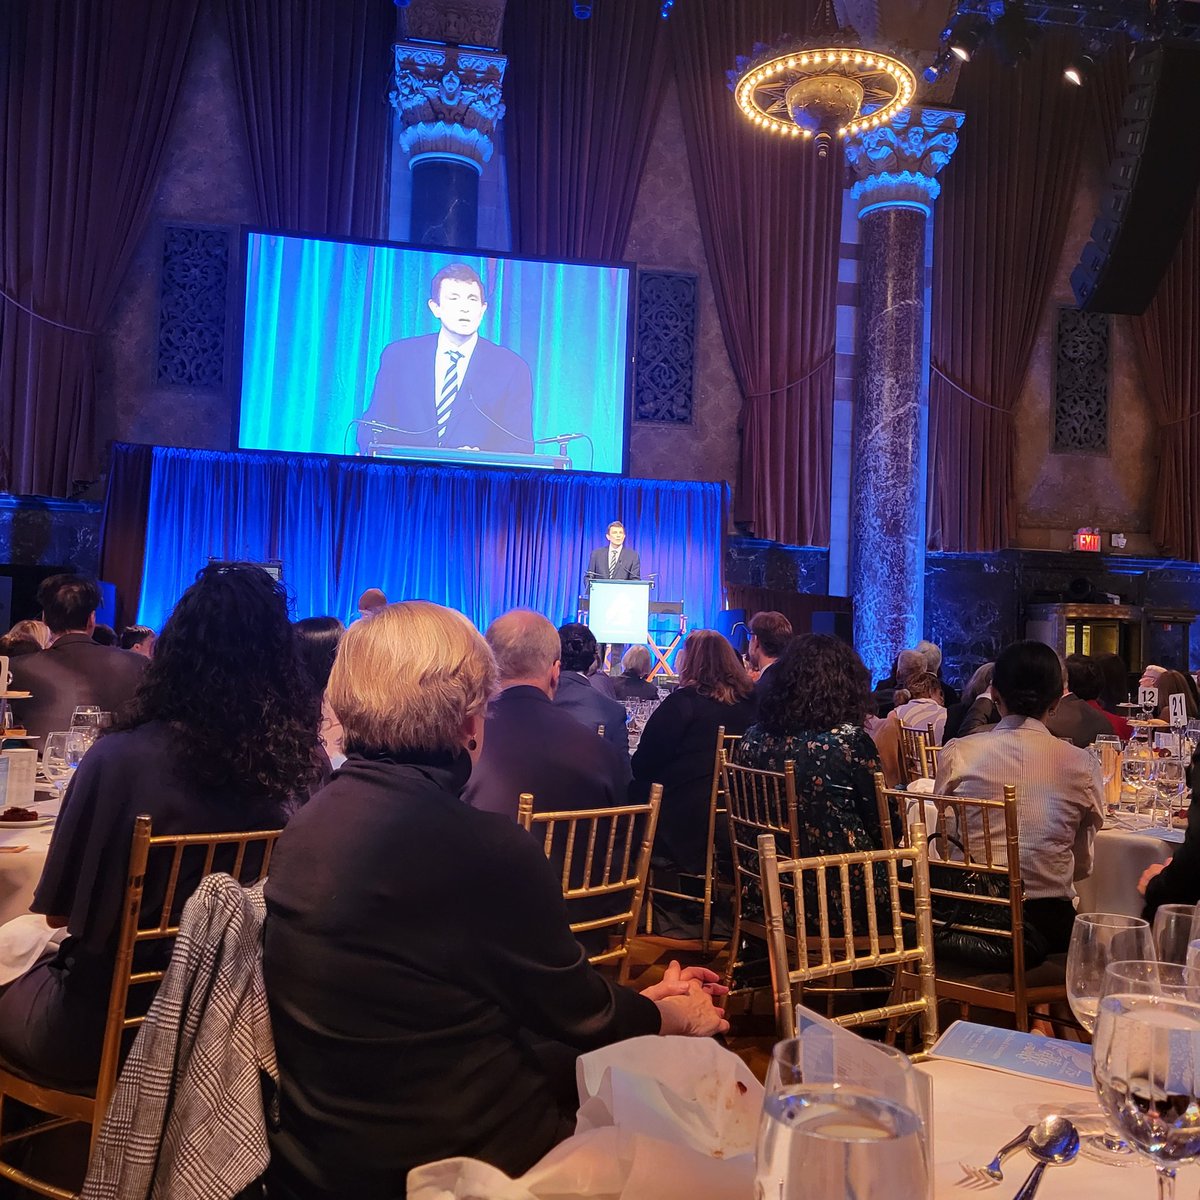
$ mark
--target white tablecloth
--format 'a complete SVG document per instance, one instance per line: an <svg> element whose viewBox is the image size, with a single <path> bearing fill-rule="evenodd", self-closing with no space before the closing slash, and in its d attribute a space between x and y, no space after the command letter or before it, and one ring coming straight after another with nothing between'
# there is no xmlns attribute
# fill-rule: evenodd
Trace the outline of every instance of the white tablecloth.
<svg viewBox="0 0 1200 1200"><path fill-rule="evenodd" d="M35 888L41 876L53 830L53 824L35 828L8 826L0 828L0 925L29 911ZM59 800L39 800L35 805L36 810L46 815L58 813ZM3 848L25 846L25 850L13 853Z"/></svg>
<svg viewBox="0 0 1200 1200"><path fill-rule="evenodd" d="M1078 912L1110 912L1140 917L1145 901L1137 891L1137 883L1145 869L1152 864L1162 862L1175 853L1183 832L1161 830L1132 831L1114 828L1100 830L1095 839L1093 872L1089 878L1076 884L1079 895ZM1167 840L1163 834L1173 834L1177 841Z"/></svg>

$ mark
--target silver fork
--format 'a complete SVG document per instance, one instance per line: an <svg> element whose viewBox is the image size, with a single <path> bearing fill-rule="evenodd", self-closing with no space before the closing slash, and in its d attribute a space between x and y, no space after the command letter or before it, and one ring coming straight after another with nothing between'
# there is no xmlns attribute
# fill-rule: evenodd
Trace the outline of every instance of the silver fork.
<svg viewBox="0 0 1200 1200"><path fill-rule="evenodd" d="M1028 1125L1018 1135L999 1149L989 1164L981 1167L972 1165L960 1160L960 1165L966 1177L963 1183L987 1186L1004 1181L1001 1165L1005 1157L1025 1144L1034 1126Z"/></svg>

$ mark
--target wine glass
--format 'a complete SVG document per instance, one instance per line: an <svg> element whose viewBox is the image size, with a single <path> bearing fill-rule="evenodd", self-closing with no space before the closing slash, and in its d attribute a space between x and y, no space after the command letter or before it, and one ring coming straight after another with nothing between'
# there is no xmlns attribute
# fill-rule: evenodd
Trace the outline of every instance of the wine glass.
<svg viewBox="0 0 1200 1200"><path fill-rule="evenodd" d="M67 744L70 735L69 731L57 731L47 734L44 742L42 754L42 771L46 778L54 787L57 794L61 798L66 785L72 776L75 768L69 761Z"/></svg>
<svg viewBox="0 0 1200 1200"><path fill-rule="evenodd" d="M1154 762L1153 773L1154 787L1159 799L1162 803L1165 816L1163 823L1166 827L1171 828L1175 807L1186 786L1186 764L1181 757L1161 757Z"/></svg>
<svg viewBox="0 0 1200 1200"><path fill-rule="evenodd" d="M1097 1092L1108 1117L1124 1133L1136 1151L1153 1161L1157 1174L1159 1200L1174 1200L1175 1166L1200 1158L1200 1122L1195 1115L1200 1096L1200 1003L1159 994L1112 992L1100 1002L1093 1045L1093 1076Z"/></svg>
<svg viewBox="0 0 1200 1200"><path fill-rule="evenodd" d="M1140 741L1131 738L1121 758L1121 775L1123 784L1128 786L1132 793L1132 811L1136 813L1139 805L1139 795L1143 785L1148 781L1152 767L1152 760L1148 745L1144 740Z"/></svg>
<svg viewBox="0 0 1200 1200"><path fill-rule="evenodd" d="M1098 1005L1103 993L1105 971L1109 963L1120 960L1151 959L1155 957L1155 947L1149 923L1144 919L1123 914L1091 913L1077 915L1073 925L1067 958L1066 975L1068 999L1076 1019L1089 1033L1094 1030Z"/></svg>
<svg viewBox="0 0 1200 1200"><path fill-rule="evenodd" d="M796 1052L802 1038L778 1044L768 1076L756 1153L755 1200L803 1194L812 1200L843 1200L847 1196L885 1195L896 1200L926 1200L929 1191L928 1174L921 1135L922 1122L916 1111L865 1086L830 1081L803 1082L803 1055Z"/></svg>
<svg viewBox="0 0 1200 1200"><path fill-rule="evenodd" d="M1153 925L1153 936L1158 959L1165 963L1186 964L1192 936L1192 929L1197 906L1186 904L1163 904L1156 910Z"/></svg>
<svg viewBox="0 0 1200 1200"><path fill-rule="evenodd" d="M1102 998L1114 993L1158 995L1200 1003L1200 969L1180 963L1157 960L1115 960L1106 967Z"/></svg>
<svg viewBox="0 0 1200 1200"><path fill-rule="evenodd" d="M1089 749L1097 760L1101 770L1104 788L1106 810L1111 812L1112 808L1108 803L1108 795L1111 784L1116 775L1121 753L1121 739L1114 735L1098 735Z"/></svg>
<svg viewBox="0 0 1200 1200"><path fill-rule="evenodd" d="M99 727L102 710L99 705L79 705L74 708L71 721L71 728L87 726Z"/></svg>

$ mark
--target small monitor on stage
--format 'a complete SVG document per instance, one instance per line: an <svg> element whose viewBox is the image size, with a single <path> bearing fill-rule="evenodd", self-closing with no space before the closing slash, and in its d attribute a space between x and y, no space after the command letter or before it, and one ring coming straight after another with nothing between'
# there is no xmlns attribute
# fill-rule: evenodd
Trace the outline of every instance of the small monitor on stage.
<svg viewBox="0 0 1200 1200"><path fill-rule="evenodd" d="M458 463L505 468L590 471L620 475L626 466L631 378L632 265L530 260L504 255L377 243L352 242L246 229L240 389L235 435L238 448Z"/></svg>
<svg viewBox="0 0 1200 1200"><path fill-rule="evenodd" d="M588 626L599 643L638 644L646 642L648 637L648 625L650 581L591 580L589 590Z"/></svg>

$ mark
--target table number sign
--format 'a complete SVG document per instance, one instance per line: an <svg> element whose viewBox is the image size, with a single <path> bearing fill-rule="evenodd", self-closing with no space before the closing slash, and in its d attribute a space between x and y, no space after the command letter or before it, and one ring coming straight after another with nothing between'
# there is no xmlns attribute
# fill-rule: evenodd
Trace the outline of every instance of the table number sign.
<svg viewBox="0 0 1200 1200"><path fill-rule="evenodd" d="M1138 698L1139 705L1145 708L1156 708L1158 704L1158 689L1154 687L1139 687Z"/></svg>
<svg viewBox="0 0 1200 1200"><path fill-rule="evenodd" d="M1169 710L1170 726L1178 728L1187 726L1188 718L1186 708L1186 699L1184 694L1171 694L1169 698Z"/></svg>

